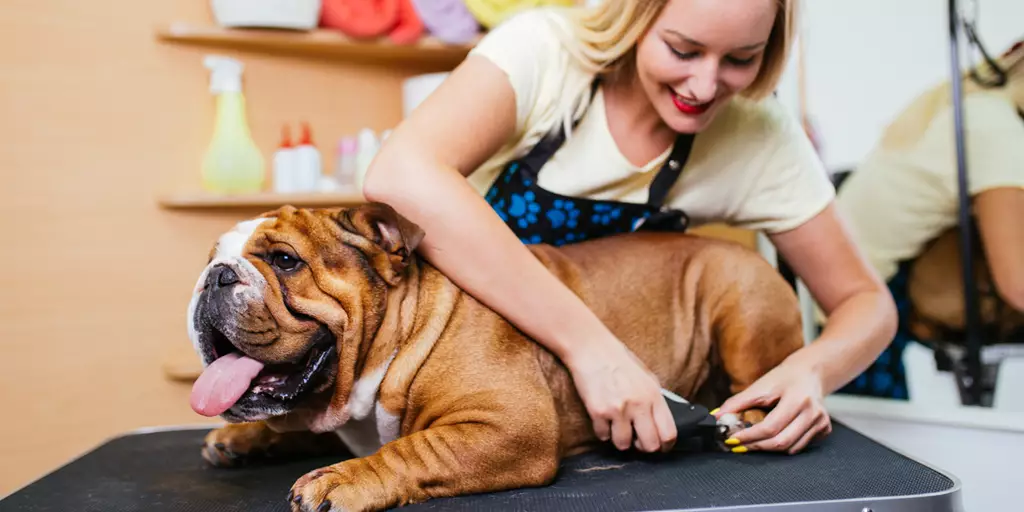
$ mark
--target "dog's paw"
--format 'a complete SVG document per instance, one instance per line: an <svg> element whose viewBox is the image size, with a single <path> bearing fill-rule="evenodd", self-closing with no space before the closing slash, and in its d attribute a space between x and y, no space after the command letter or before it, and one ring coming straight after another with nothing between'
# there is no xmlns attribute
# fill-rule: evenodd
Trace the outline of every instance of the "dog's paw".
<svg viewBox="0 0 1024 512"><path fill-rule="evenodd" d="M292 512L363 512L384 509L383 504L376 501L383 497L380 493L375 491L371 482L380 480L376 477L360 479L359 471L371 471L360 464L341 463L311 471L297 480L290 491L288 498Z"/></svg>
<svg viewBox="0 0 1024 512"><path fill-rule="evenodd" d="M724 452L742 453L747 450L743 447L739 447L733 438L735 434L756 424L761 422L767 414L763 411L758 409L752 409L739 414L723 414L717 419L718 428L717 447Z"/></svg>
<svg viewBox="0 0 1024 512"><path fill-rule="evenodd" d="M229 425L210 431L205 438L202 449L202 457L210 464L217 467L236 467L260 460L264 460L273 454L279 436L262 423L242 423Z"/></svg>

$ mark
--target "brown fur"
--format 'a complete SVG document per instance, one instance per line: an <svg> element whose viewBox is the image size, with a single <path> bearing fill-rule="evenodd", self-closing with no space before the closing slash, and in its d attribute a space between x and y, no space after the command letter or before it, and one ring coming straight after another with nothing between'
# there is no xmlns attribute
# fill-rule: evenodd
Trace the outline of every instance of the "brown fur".
<svg viewBox="0 0 1024 512"><path fill-rule="evenodd" d="M958 345L964 344L966 322L960 244L960 230L955 227L947 230L930 243L910 267L908 286L908 294L911 305L909 329L919 340ZM1001 298L996 289L983 251L979 243L974 240L974 277L979 296L980 321L986 330L986 341L1004 340L1024 329L1024 314L1014 309Z"/></svg>
<svg viewBox="0 0 1024 512"><path fill-rule="evenodd" d="M228 426L211 437L228 444L235 433L253 439L253 429L325 432L343 425L351 415L345 406L355 381L379 368L395 353L378 395L384 409L400 417L400 436L370 456L348 460L307 474L293 485L293 508L313 511L326 501L341 511L374 510L440 497L548 484L554 477L561 458L594 448L596 441L589 419L568 372L553 355L457 286L411 250L422 234L387 207L373 205L353 210L281 210L267 214L278 219L256 231L245 252L262 254L274 240L291 248L305 261L306 268L283 277L254 256L258 268L268 278L267 302L282 301L270 309L289 317L284 304L327 325L336 336L340 361L332 396L310 403L268 423ZM677 234L629 234L563 247L531 246L536 257L583 300L659 379L664 387L710 408L745 388L803 345L796 295L772 267L757 254L737 244ZM746 418L758 421L764 412L753 411Z"/></svg>

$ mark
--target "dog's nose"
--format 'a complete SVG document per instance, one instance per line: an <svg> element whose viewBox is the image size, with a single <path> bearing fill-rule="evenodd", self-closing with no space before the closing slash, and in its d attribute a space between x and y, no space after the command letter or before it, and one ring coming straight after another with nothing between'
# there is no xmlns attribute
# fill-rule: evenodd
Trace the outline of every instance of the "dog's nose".
<svg viewBox="0 0 1024 512"><path fill-rule="evenodd" d="M239 283L239 278L233 269L226 265L220 265L214 270L216 277L216 282L218 287L226 287Z"/></svg>

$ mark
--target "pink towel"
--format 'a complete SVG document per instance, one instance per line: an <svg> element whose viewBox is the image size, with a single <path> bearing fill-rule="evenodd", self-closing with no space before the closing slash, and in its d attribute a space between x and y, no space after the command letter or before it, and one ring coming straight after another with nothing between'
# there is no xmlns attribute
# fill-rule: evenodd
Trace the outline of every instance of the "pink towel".
<svg viewBox="0 0 1024 512"><path fill-rule="evenodd" d="M325 27L339 29L345 34L353 38L375 38L389 33L398 25L401 1L397 0L322 0L321 25Z"/></svg>
<svg viewBox="0 0 1024 512"><path fill-rule="evenodd" d="M441 41L453 44L462 44L470 42L480 33L480 26L477 20L466 7L463 0L411 0L423 24L432 35Z"/></svg>
<svg viewBox="0 0 1024 512"><path fill-rule="evenodd" d="M424 33L425 29L422 21L415 9L409 0L399 0L400 4L397 26L390 32L389 37L395 44L412 44L418 41Z"/></svg>

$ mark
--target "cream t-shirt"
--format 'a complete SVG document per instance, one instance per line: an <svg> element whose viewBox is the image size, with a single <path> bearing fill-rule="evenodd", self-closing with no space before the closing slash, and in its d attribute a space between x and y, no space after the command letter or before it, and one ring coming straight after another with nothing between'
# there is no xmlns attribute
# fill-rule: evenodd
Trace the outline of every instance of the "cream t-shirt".
<svg viewBox="0 0 1024 512"><path fill-rule="evenodd" d="M818 156L800 126L774 97L757 102L737 97L722 107L713 122L697 136L682 173L666 199L666 205L686 211L693 225L722 222L743 228L773 233L795 228L823 210L834 199L834 190ZM567 26L558 12L548 8L536 8L512 17L490 31L470 53L490 59L507 74L516 97L516 137L509 143L518 157L524 155L558 120L553 111L566 92L589 86L594 76L573 65L571 55L562 45L549 20ZM539 172L538 186L555 193L593 199L605 199L637 203L646 202L650 183L670 153L670 148L650 162L636 166L623 156L609 132L601 90L597 91L585 115L563 145ZM497 178L508 159L493 158L469 175L469 182L483 195Z"/></svg>
<svg viewBox="0 0 1024 512"><path fill-rule="evenodd" d="M940 86L923 94L895 118L874 150L841 186L837 201L838 208L848 221L856 241L881 277L886 281L894 276L901 261L915 258L932 239L958 223L958 189L953 110L947 86ZM1024 187L1024 123L1006 89L976 91L965 96L963 105L965 142L969 192L972 196L994 187ZM1020 222L1019 218L1007 222Z"/></svg>

